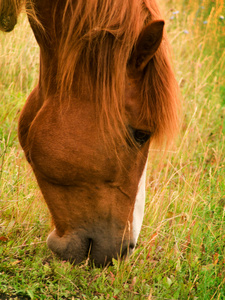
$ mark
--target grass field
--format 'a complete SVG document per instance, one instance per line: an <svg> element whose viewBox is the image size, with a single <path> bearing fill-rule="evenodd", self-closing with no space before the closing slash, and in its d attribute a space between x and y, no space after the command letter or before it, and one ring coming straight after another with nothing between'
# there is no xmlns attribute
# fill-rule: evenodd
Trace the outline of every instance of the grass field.
<svg viewBox="0 0 225 300"><path fill-rule="evenodd" d="M29 166L26 161L17 139L17 125L18 115L28 95L37 82L38 74L38 49L26 19L22 15L20 23L12 33L6 34L0 33L0 195L0 299L163 299L191 299L196 300L225 299L225 68L225 0L160 0L173 50L174 64L182 96L182 115L181 129L177 139L165 155L157 149L151 149L148 173L146 206L144 222L136 250L130 259L124 262L115 261L113 266L101 269L89 267L88 262L75 267L56 258L47 247L45 242L51 227L51 221L48 211Z"/></svg>

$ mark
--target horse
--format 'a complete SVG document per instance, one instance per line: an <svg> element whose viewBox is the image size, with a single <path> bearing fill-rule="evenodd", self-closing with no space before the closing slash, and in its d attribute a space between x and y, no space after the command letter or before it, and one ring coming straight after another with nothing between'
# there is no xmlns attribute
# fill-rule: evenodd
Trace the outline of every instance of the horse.
<svg viewBox="0 0 225 300"><path fill-rule="evenodd" d="M154 0L53 0L0 0L0 30L7 32L13 30L20 12L25 8L33 32L40 49L40 67L38 83L29 96L20 114L18 130L19 140L27 160L32 168L53 220L54 228L47 238L47 246L60 258L78 264L88 258L97 266L103 266L112 263L113 259L127 258L134 251L142 225L144 213L146 171L150 145L167 145L173 138L178 128L179 92L171 62L170 47L158 5Z"/></svg>

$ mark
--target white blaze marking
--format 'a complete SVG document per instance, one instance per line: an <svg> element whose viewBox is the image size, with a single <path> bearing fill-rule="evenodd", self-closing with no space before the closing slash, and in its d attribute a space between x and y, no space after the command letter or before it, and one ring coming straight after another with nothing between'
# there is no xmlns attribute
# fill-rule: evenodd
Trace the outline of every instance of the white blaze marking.
<svg viewBox="0 0 225 300"><path fill-rule="evenodd" d="M133 237L135 244L136 244L141 228L143 220L144 213L145 199L146 194L145 191L146 177L147 165L147 161L143 172L138 186L138 190L135 202L135 205L133 213Z"/></svg>

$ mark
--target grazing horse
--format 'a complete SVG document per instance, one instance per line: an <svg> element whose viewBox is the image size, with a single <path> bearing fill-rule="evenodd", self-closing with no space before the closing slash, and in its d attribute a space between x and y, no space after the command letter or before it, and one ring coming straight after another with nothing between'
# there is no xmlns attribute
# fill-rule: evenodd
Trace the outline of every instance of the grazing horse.
<svg viewBox="0 0 225 300"><path fill-rule="evenodd" d="M40 72L38 84L30 94L20 115L18 132L21 145L30 164L51 214L55 228L48 237L47 242L49 248L61 258L80 264L87 257L97 265L104 265L111 262L113 258L125 257L131 253L135 247L141 227L144 211L146 166L150 143L167 143L174 135L178 126L178 89L170 61L169 46L164 29L164 24L155 0L4 0L0 0L0 29L6 32L12 30L16 24L18 15L24 5L35 37L40 48Z"/></svg>

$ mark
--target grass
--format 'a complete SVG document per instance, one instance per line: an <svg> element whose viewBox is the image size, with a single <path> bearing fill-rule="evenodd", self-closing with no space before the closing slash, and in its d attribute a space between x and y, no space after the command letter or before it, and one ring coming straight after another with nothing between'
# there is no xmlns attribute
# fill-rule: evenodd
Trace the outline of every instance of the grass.
<svg viewBox="0 0 225 300"><path fill-rule="evenodd" d="M182 95L182 108L183 112L180 133L173 146L164 157L158 149L151 149L148 173L146 206L144 222L136 250L130 259L124 262L115 261L113 266L104 269L92 268L87 262L75 267L66 262L59 261L48 249L45 242L51 227L50 216L38 188L33 175L25 159L17 138L17 126L18 114L22 107L26 98L37 82L38 70L38 48L34 40L26 20L21 17L20 24L11 34L0 34L0 149L1 153L0 168L0 299L164 299L192 299L196 300L225 299L225 174L224 170L225 158L225 53L225 19L225 4L223 0L206 1L186 0L160 0L163 10L174 54L174 64Z"/></svg>

